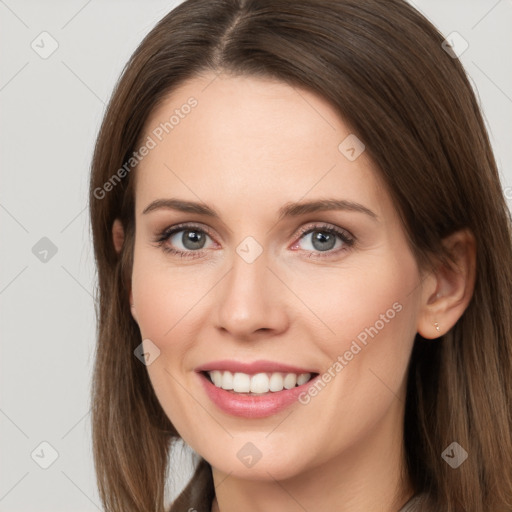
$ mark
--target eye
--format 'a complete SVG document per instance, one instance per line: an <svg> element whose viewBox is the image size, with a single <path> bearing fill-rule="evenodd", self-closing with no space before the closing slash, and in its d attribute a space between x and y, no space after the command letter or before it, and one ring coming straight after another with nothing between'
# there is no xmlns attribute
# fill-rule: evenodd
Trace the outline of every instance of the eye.
<svg viewBox="0 0 512 512"><path fill-rule="evenodd" d="M295 249L298 247L312 253L309 257L326 257L347 250L355 244L355 238L347 231L330 225L322 224L302 228L299 234L301 240L290 248ZM300 241L306 241L301 247ZM317 253L328 253L326 254L319 254Z"/></svg>
<svg viewBox="0 0 512 512"><path fill-rule="evenodd" d="M297 236L301 239L290 248L294 250L298 248L310 253L309 257L328 257L347 250L355 244L355 238L348 231L326 224L317 225L303 227L299 232ZM205 250L208 249L207 243L208 239L213 240L208 230L197 225L184 224L168 227L159 233L153 242L165 252L185 258L198 258L204 255ZM306 241L304 245L299 242Z"/></svg>
<svg viewBox="0 0 512 512"><path fill-rule="evenodd" d="M208 238L212 239L204 228L197 226L188 224L186 225L179 225L164 229L157 237L154 241L165 252L190 258L201 257Z"/></svg>

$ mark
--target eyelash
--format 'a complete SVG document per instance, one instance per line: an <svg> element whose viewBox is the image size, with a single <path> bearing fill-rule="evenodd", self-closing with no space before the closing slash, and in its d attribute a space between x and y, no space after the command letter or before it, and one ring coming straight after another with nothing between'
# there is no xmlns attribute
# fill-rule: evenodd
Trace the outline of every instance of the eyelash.
<svg viewBox="0 0 512 512"><path fill-rule="evenodd" d="M203 250L191 251L193 250L183 251L164 245L169 238L180 231L185 231L189 230L206 234L213 239L213 237L209 230L198 225L185 223L166 228L158 233L153 241L160 248L166 253L171 254L185 258L194 259L202 256ZM334 251L312 251L309 257L322 258L327 258L333 255L349 250L354 244L356 240L348 231L339 229L327 224L318 224L301 228L298 234L299 240L305 235L317 231L328 233L337 236L341 239L345 246Z"/></svg>

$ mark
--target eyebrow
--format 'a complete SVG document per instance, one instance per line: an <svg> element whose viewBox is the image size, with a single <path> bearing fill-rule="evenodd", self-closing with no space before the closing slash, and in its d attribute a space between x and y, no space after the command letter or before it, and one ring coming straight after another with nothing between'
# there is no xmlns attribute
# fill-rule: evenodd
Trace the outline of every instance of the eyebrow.
<svg viewBox="0 0 512 512"><path fill-rule="evenodd" d="M323 199L303 202L289 202L279 209L278 216L279 221L287 217L295 217L316 212L333 210L352 211L365 214L377 222L378 217L373 211L361 204L346 200L340 199ZM194 213L220 219L219 214L213 209L204 203L183 200L171 198L153 200L143 211L142 214L146 214L159 209L170 209L190 213Z"/></svg>

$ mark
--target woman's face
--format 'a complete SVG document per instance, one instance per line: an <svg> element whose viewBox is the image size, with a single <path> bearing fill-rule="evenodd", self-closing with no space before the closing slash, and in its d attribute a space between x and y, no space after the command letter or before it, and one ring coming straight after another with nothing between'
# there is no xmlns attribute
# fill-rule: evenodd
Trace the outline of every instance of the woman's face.
<svg viewBox="0 0 512 512"><path fill-rule="evenodd" d="M145 126L143 157L136 171L136 234L131 298L148 357L147 369L161 406L185 441L220 472L258 480L290 478L313 468L360 456L362 452L386 452L400 443L407 367L420 313L420 273L389 195L360 142L325 100L309 92L275 81L210 74L189 81L176 90L153 113ZM178 229L159 244L163 231L179 225Z"/></svg>

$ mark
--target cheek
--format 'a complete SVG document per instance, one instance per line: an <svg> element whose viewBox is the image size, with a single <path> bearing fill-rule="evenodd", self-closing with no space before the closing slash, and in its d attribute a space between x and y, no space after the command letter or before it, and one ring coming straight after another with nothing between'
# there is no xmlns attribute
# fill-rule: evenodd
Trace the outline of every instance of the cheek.
<svg viewBox="0 0 512 512"><path fill-rule="evenodd" d="M180 349L175 340L187 340L177 334L185 325L190 328L190 322L194 315L194 309L207 289L207 284L199 279L190 268L176 268L166 264L165 260L156 253L144 253L135 258L132 279L132 288L133 298L136 305L137 321L143 338L149 338L162 350L172 342L172 347Z"/></svg>
<svg viewBox="0 0 512 512"><path fill-rule="evenodd" d="M311 286L312 281L303 276L294 283L298 294L307 298L307 305L323 323L311 321L301 325L309 330L309 338L315 340L317 348L323 353L325 362L324 375L327 386L332 392L325 396L325 400L331 400L334 412L339 404L354 417L363 418L370 422L388 406L394 395L399 393L405 375L416 330L419 273L413 256L405 255L398 262L391 253L389 257L382 255L379 259L367 258L366 262L359 260L357 267L348 265L342 269L330 269L323 274L315 272L315 286ZM323 399L316 402L319 408ZM337 421L333 412L333 422ZM306 396L304 400L309 401L310 397Z"/></svg>
<svg viewBox="0 0 512 512"><path fill-rule="evenodd" d="M143 341L149 338L159 351L159 356L146 368L156 396L170 421L179 432L185 434L184 440L194 447L197 439L189 439L190 432L194 432L194 418L201 417L202 409L191 397L187 390L191 388L190 375L191 364L188 364L190 351L197 336L195 330L202 324L193 316L199 313L199 301L208 289L207 284L193 276L193 272L162 265L162 259L150 254L144 254L135 258L132 279L133 300L136 305L137 319Z"/></svg>
<svg viewBox="0 0 512 512"><path fill-rule="evenodd" d="M311 331L312 338L322 343L324 350L332 356L349 349L352 341L357 340L362 347L375 337L384 338L394 338L404 331L409 332L413 327L414 308L412 303L415 299L414 289L419 279L414 259L405 256L398 263L393 257L384 255L378 259L371 257L362 258L357 262L357 266L348 264L338 268L330 267L289 274L290 287L300 296L311 313L303 316L309 321L299 320L305 326L318 328Z"/></svg>

